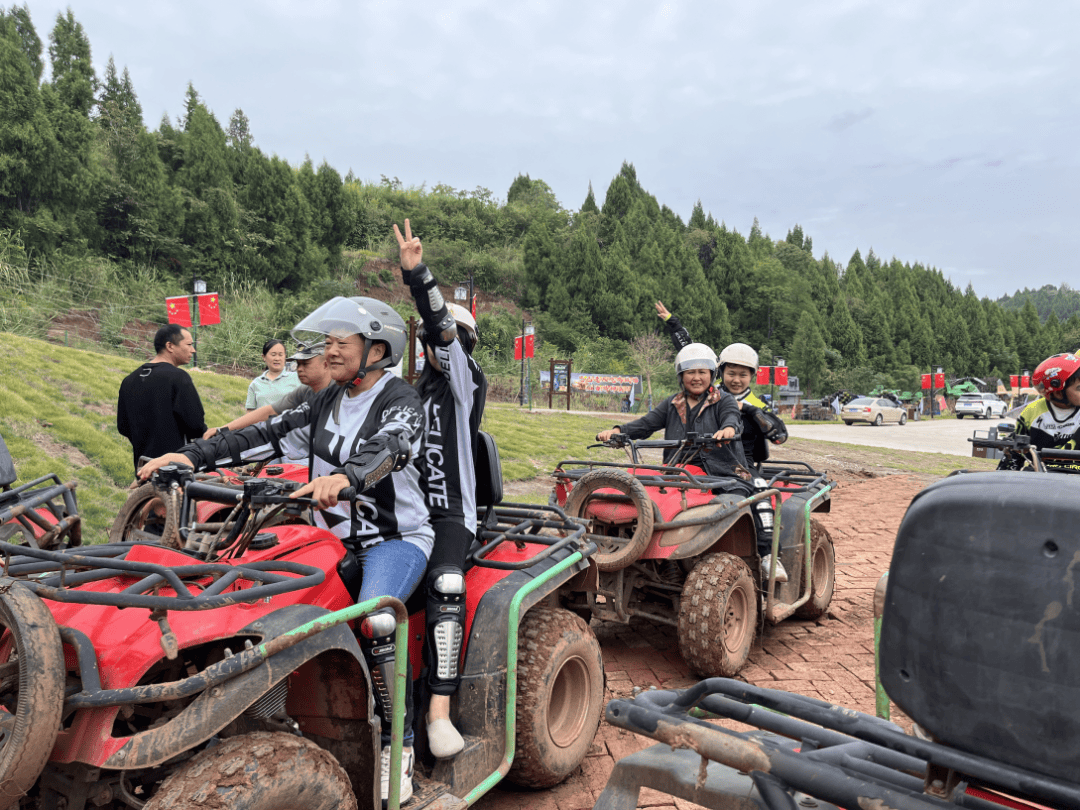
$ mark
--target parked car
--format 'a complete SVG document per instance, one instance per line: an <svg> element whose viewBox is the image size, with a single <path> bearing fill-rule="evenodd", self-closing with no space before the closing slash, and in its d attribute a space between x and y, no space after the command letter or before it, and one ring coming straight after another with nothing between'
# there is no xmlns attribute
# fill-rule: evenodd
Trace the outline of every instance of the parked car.
<svg viewBox="0 0 1080 810"><path fill-rule="evenodd" d="M843 406L840 415L843 421L849 425L859 422L864 422L879 426L888 421L897 422L901 425L905 424L907 420L906 409L890 399L874 397L860 397Z"/></svg>
<svg viewBox="0 0 1080 810"><path fill-rule="evenodd" d="M957 398L954 408L957 420L969 415L988 419L1002 417L1007 409L1006 403L999 399L994 393L974 393L970 394L964 394Z"/></svg>

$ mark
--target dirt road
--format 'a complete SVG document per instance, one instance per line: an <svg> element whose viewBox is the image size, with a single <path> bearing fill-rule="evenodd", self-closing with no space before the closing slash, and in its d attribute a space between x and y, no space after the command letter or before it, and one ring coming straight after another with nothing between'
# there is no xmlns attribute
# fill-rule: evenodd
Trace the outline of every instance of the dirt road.
<svg viewBox="0 0 1080 810"><path fill-rule="evenodd" d="M840 483L833 502L833 512L820 516L835 542L837 565L836 590L829 614L816 621L789 620L765 630L740 677L751 683L805 694L872 714L874 710L873 637L872 595L875 584L888 567L896 530L911 498L929 482L925 477L903 476L870 477L857 470L839 471ZM696 682L681 658L669 628L638 620L628 626L592 622L601 641L607 678L607 698L632 696L633 687L681 688ZM546 791L518 791L507 785L496 787L475 805L480 810L575 810L592 807L616 761L652 742L602 723L592 749L581 769L563 784ZM643 790L639 807L686 810L697 806L654 791Z"/></svg>
<svg viewBox="0 0 1080 810"><path fill-rule="evenodd" d="M1001 420L949 419L910 421L902 426L892 423L878 427L867 424L846 425L842 423L811 425L800 425L794 421L786 424L791 437L905 450L971 457L972 446L969 440L977 429L983 437L987 429L996 427Z"/></svg>

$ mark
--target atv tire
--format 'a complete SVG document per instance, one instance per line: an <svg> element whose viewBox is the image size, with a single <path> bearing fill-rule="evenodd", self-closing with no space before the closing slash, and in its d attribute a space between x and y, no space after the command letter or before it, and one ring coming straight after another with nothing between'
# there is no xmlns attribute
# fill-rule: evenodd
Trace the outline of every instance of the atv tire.
<svg viewBox="0 0 1080 810"><path fill-rule="evenodd" d="M109 530L109 539L111 543L131 542L137 540L157 542L164 546L172 548L181 548L181 541L179 531L179 514L182 495L177 489L161 497L152 483L148 482L131 492ZM154 511L157 504L163 504L166 512L163 518ZM156 532L159 528L161 533L159 538Z"/></svg>
<svg viewBox="0 0 1080 810"><path fill-rule="evenodd" d="M811 562L812 590L809 600L797 609L794 615L799 618L816 619L826 613L833 597L835 585L835 556L834 545L828 530L817 520L811 517ZM800 567L800 596L805 585L805 569Z"/></svg>
<svg viewBox="0 0 1080 810"><path fill-rule="evenodd" d="M233 810L338 810L355 810L358 805L347 774L332 755L311 741L283 732L255 732L226 739L216 746L202 751L171 774L152 798L144 805L144 810L195 810L199 808L229 808Z"/></svg>
<svg viewBox="0 0 1080 810"><path fill-rule="evenodd" d="M4 662L0 667L0 810L15 806L22 795L34 785L44 768L53 748L60 728L65 682L64 656L59 631L51 613L42 600L21 584L4 579L11 588L0 594L0 657Z"/></svg>
<svg viewBox="0 0 1080 810"><path fill-rule="evenodd" d="M616 489L627 497L636 511L637 518L634 523L616 527L617 535L591 533L585 536L597 544L598 550L592 557L600 571L608 572L622 569L636 561L647 546L652 536L655 516L653 503L639 480L630 473L616 469L596 469L585 474L576 482L567 498L564 510L568 516L585 518L587 506L594 493L602 489Z"/></svg>
<svg viewBox="0 0 1080 810"><path fill-rule="evenodd" d="M546 788L558 784L579 766L590 749L600 721L604 700L604 672L600 645L588 625L577 616L563 608L536 608L527 612L519 628L518 657L518 695L516 721L516 753L507 778L514 783L528 788Z"/></svg>
<svg viewBox="0 0 1080 810"><path fill-rule="evenodd" d="M732 677L744 666L750 655L758 624L758 592L753 574L742 559L726 552L709 554L697 562L687 578L682 594L678 622L678 639L681 654L691 670L700 677Z"/></svg>

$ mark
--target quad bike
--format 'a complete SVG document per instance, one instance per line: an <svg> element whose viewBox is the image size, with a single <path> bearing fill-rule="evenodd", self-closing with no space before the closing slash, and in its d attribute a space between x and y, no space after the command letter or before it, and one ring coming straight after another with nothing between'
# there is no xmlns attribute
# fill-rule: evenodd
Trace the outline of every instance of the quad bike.
<svg viewBox="0 0 1080 810"><path fill-rule="evenodd" d="M182 547L180 511L182 493L178 482L169 477L145 482L132 490L109 530L109 540L114 543L138 540L157 543L174 548ZM260 463L237 471L226 467L210 473L195 474L195 480L240 484L252 478L280 478L303 484L308 482L309 470L307 466L295 464L264 465ZM209 524L225 519L230 508L207 500L196 505L196 519L201 531L210 530ZM286 516L290 522L312 523L309 514Z"/></svg>
<svg viewBox="0 0 1080 810"><path fill-rule="evenodd" d="M1001 451L1018 459L1026 471L1063 473L1068 474L1080 474L1080 451L1054 448L1045 448L1041 450L1031 443L1029 436L1012 433L1000 434L998 439L981 438L969 438L974 446ZM1058 462L1049 468L1045 461Z"/></svg>
<svg viewBox="0 0 1080 810"><path fill-rule="evenodd" d="M626 623L635 615L676 627L681 655L693 671L703 676L733 675L745 665L762 620L774 624L790 616L817 618L827 611L834 589L835 553L828 531L810 513L830 510L831 481L804 463L777 461L765 466L750 498L726 491L731 479L705 475L697 457L716 445L715 439L692 434L684 440L633 441L618 433L606 445L629 449L630 464L563 460L553 474L556 481L551 503L564 507L568 515L588 521L590 538L599 548L590 561L590 576L576 578L562 590L563 605L587 618ZM774 564L761 584L761 563L756 544L755 514L773 528L772 560L779 559L790 574L788 583L777 582ZM642 465L638 452L650 448L678 448L671 465Z"/></svg>
<svg viewBox="0 0 1080 810"><path fill-rule="evenodd" d="M630 810L644 785L713 808L892 808L914 810L941 808L1080 808L1080 772L1075 743L1080 737L1080 663L1074 642L1080 630L1080 604L1074 597L1074 564L1080 556L1080 479L1069 476L1048 477L1018 472L985 472L949 477L926 488L913 499L898 532L883 600L879 667L886 694L917 724L917 735L908 735L891 722L810 698L723 679L707 680L680 692L644 692L631 701L615 700L607 706L607 721L661 742L620 761L595 806L599 810ZM731 718L758 728L736 733L704 721L709 717Z"/></svg>
<svg viewBox="0 0 1080 810"><path fill-rule="evenodd" d="M356 605L350 595L346 548L333 534L315 526L275 522L284 514L296 519L312 502L288 497L300 484L279 478L199 480L182 466L159 469L159 490L179 484L182 549L140 539L57 551L0 544L0 809L17 806L72 810L92 807L157 809L194 807L279 808L379 808L380 737L371 676L358 643L364 615L390 607L397 617L390 808L398 807L404 695L408 659L420 679L425 621L422 594L415 611L386 596ZM486 435L477 501L483 510L479 538L469 557L461 688L454 703L454 721L467 745L453 760L432 760L418 724L416 790L408 807L466 808L504 777L533 788L556 784L578 767L591 745L603 707L603 671L599 645L583 621L555 604L555 592L568 579L586 568L595 547L583 538L584 527L554 508L501 504L501 473L494 444ZM202 501L228 507L227 517L208 527L196 517ZM0 507L0 523L12 514Z"/></svg>
<svg viewBox="0 0 1080 810"><path fill-rule="evenodd" d="M13 463L2 436L0 436L0 508L7 517L0 519L0 541L9 542L47 549L81 545L81 523L75 495L76 481L64 483L53 473L13 487L17 479Z"/></svg>

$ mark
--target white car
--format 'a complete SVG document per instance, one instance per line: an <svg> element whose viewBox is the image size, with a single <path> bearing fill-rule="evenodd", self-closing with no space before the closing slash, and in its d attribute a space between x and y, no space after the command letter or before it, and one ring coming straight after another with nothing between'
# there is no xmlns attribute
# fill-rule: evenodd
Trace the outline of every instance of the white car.
<svg viewBox="0 0 1080 810"><path fill-rule="evenodd" d="M1002 417L1007 409L1006 403L999 399L994 393L974 393L972 394L963 394L956 400L954 409L957 419L961 419L965 416L970 416L989 419Z"/></svg>

